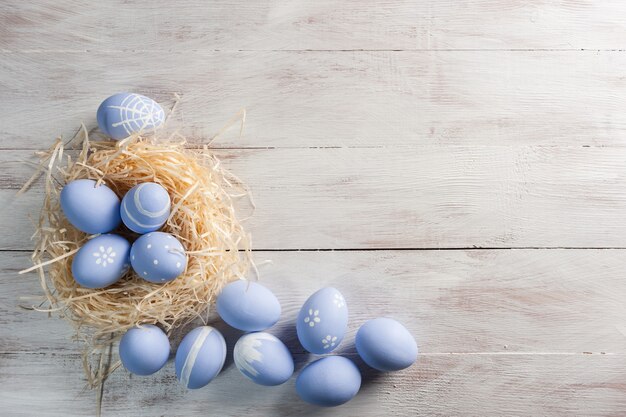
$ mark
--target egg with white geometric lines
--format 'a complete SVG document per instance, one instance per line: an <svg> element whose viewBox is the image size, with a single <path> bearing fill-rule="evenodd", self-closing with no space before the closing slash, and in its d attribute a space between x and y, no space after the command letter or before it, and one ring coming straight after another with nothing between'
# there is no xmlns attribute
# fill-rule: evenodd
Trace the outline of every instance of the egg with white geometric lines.
<svg viewBox="0 0 626 417"><path fill-rule="evenodd" d="M301 309L298 316L296 327L298 338L303 347L310 352L316 354L321 354L328 353L336 349L343 339L347 329L348 317L348 312L345 300L342 294L336 289L332 287L327 287L319 290L309 297Z"/></svg>
<svg viewBox="0 0 626 417"><path fill-rule="evenodd" d="M174 279L184 272L187 262L187 257L183 246L175 237L168 233L160 232L152 232L139 237L133 244L130 251L130 259L132 267L136 274L148 281L155 283L164 283Z"/></svg>
<svg viewBox="0 0 626 417"><path fill-rule="evenodd" d="M112 234L104 234L87 241L79 250L74 257L72 264L72 274L76 282L83 287L88 288L104 288L113 284L119 280L129 269L129 254L131 246L129 242L124 238L120 236Z"/></svg>
<svg viewBox="0 0 626 417"><path fill-rule="evenodd" d="M280 339L268 333L262 332L254 332L243 335L235 345L233 354L235 364L242 374L258 384L268 386L274 386L279 385L287 381L293 373L294 369L294 364L292 356L288 349Z"/></svg>
<svg viewBox="0 0 626 417"><path fill-rule="evenodd" d="M101 131L114 139L118 140L123 139L135 133L145 133L150 132L161 126L164 122L165 116L163 108L153 100L142 95L131 93L119 93L109 97L101 103L97 111L97 120Z"/></svg>
<svg viewBox="0 0 626 417"><path fill-rule="evenodd" d="M151 182L145 182L137 185L130 189L122 199L120 211L122 220L128 228L137 233L143 234L158 230L166 221L169 216L171 203L169 195L166 189L159 184Z"/></svg>

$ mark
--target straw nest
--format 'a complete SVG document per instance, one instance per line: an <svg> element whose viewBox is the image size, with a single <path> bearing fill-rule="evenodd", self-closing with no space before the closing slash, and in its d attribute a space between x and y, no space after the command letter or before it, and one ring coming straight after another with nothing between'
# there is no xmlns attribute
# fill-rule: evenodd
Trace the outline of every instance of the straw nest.
<svg viewBox="0 0 626 417"><path fill-rule="evenodd" d="M201 317L225 283L245 276L251 264L249 239L235 213L233 199L247 194L240 181L220 167L220 161L205 147L201 149L186 149L184 138L169 139L165 144L138 135L119 142L102 140L90 141L87 130L82 126L82 149L67 153L60 138L49 151L41 153L40 175L45 174L45 192L43 206L34 237L36 243L32 258L34 266L22 272L37 271L49 306L42 305L34 308L49 312L57 312L75 326L77 333L87 345L84 361L90 385L97 386L107 376L88 366L88 356L104 346L110 347L110 342L132 326L149 323L158 325L168 332ZM103 289L86 289L77 285L70 272L73 256L91 236L74 228L63 215L59 201L60 191L67 182L83 178L94 179L109 186L120 198L136 184L149 181L161 184L169 193L172 203L171 213L162 230L177 236L185 248L188 258L187 268L181 276L165 284L154 284L140 278L131 269L118 283ZM115 231L132 241L138 237L123 227Z"/></svg>

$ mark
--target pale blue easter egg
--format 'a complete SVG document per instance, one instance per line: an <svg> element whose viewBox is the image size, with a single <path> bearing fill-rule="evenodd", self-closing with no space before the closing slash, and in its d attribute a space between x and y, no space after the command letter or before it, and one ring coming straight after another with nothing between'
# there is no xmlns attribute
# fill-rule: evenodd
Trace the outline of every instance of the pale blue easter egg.
<svg viewBox="0 0 626 417"><path fill-rule="evenodd" d="M88 288L103 288L111 285L118 281L129 269L130 265L129 263L130 243L124 238L120 236L112 234L105 234L96 237L86 242L79 250L74 257L72 264L72 274L76 282L83 287Z"/></svg>
<svg viewBox="0 0 626 417"><path fill-rule="evenodd" d="M103 184L96 186L96 181L87 179L80 179L71 182L64 186L61 192L60 199L61 207L65 216L74 227L86 233L91 234L107 233L118 227L120 223L120 201L117 195L110 188Z"/></svg>
<svg viewBox="0 0 626 417"><path fill-rule="evenodd" d="M206 385L218 375L224 364L226 356L226 343L221 333L214 328L209 326L202 326L196 328L191 331L184 337L179 346L176 355L175 362L176 376L184 387L191 389L195 389L200 388Z"/></svg>
<svg viewBox="0 0 626 417"><path fill-rule="evenodd" d="M311 363L301 371L296 380L296 390L298 394L304 401L318 406L331 407L341 405L352 399L359 391L361 384L361 375L356 365L349 359L339 356L328 356Z"/></svg>
<svg viewBox="0 0 626 417"><path fill-rule="evenodd" d="M260 332L254 332L242 336L235 345L233 354L235 364L241 373L256 383L261 385L270 386L280 385L288 380L294 372L294 363L290 352L283 342L276 337L268 333Z"/></svg>
<svg viewBox="0 0 626 417"><path fill-rule="evenodd" d="M364 361L371 367L381 371L397 371L411 366L416 360L418 353L418 348L415 340L408 330L400 323L395 320L388 318L378 318L368 321L362 325L357 332L355 340L355 345L358 353Z"/></svg>
<svg viewBox="0 0 626 417"><path fill-rule="evenodd" d="M170 345L167 335L157 326L147 324L129 329L122 338L119 345L119 353L121 361L125 368L130 372L137 375L150 375L161 369L167 361L170 353Z"/></svg>
<svg viewBox="0 0 626 417"><path fill-rule="evenodd" d="M279 302L275 295L267 288L260 284L252 281L242 280L237 280L225 286L217 298L216 307L218 313L223 320L231 326L240 330L247 331L258 331L266 329L274 325L279 319L281 312L281 307Z"/></svg>
<svg viewBox="0 0 626 417"><path fill-rule="evenodd" d="M170 213L170 208L171 204L169 195L166 189L157 183L149 182L139 184L130 189L123 198L121 204L121 219L128 228L137 233L142 234L158 230L166 221Z"/></svg>
<svg viewBox="0 0 626 417"><path fill-rule="evenodd" d="M174 279L184 272L186 267L187 259L184 248L180 242L171 234L162 232L152 232L141 236L134 242L131 248L130 253L131 264L134 271L141 277L148 281L155 283L164 283Z"/></svg>
<svg viewBox="0 0 626 417"><path fill-rule="evenodd" d="M147 133L152 131L161 126L165 120L165 116L163 108L153 100L142 95L131 93L119 93L109 97L101 103L97 111L97 118L98 124L102 132L114 139L118 140L123 139L135 133Z"/></svg>
<svg viewBox="0 0 626 417"><path fill-rule="evenodd" d="M301 309L298 316L296 326L298 338L303 347L311 353L320 354L331 352L337 348L343 339L347 329L348 319L348 312L344 297L337 289L331 287L327 287L319 290L309 297Z"/></svg>

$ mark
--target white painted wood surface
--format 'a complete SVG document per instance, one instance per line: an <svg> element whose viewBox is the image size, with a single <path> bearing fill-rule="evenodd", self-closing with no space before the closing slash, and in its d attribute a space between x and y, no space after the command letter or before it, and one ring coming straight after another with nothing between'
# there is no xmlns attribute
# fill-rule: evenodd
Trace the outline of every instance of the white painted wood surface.
<svg viewBox="0 0 626 417"><path fill-rule="evenodd" d="M623 394L626 371L623 347L626 330L623 319L626 310L621 296L626 290L626 280L616 279L626 268L624 250L446 250L438 251L256 252L257 262L270 258L274 263L261 268L264 283L275 291L283 306L283 316L273 332L282 337L294 352L299 369L313 355L305 355L295 338L293 321L302 302L318 287L337 284L346 293L351 313L350 329L342 352L354 357L353 338L358 326L375 314L391 316L403 321L420 342L422 356L413 368L394 374L378 374L361 365L365 378L363 391L354 402L338 410L348 415L448 415L540 415L544 414L599 415L626 408L626 398ZM16 256L5 252L0 259L5 268L0 277L0 316L5 318L4 329L7 335L0 346L4 359L0 395L0 411L13 412L27 395L19 387L36 377L32 390L48 392L51 397L39 395L21 415L39 415L52 408L61 416L71 407L79 415L91 415L92 393L79 391L82 378L76 344L68 342L71 332L67 324L55 318L45 319L40 313L19 311L19 296L38 295L36 283L14 273L27 261L26 253ZM276 389L260 388L245 380L232 366L206 389L187 394L176 384L171 365L152 378L131 378L121 370L108 384L104 404L105 415L126 415L130 410L137 415L193 415L208 407L217 415L245 415L253 410L267 415L310 415L314 410L298 401L293 392L293 381ZM240 334L231 330L225 333L230 348ZM58 373L62 387L44 389L55 381L51 373ZM77 411L72 402L86 406ZM250 397L241 399L242 391Z"/></svg>
<svg viewBox="0 0 626 417"><path fill-rule="evenodd" d="M241 140L234 134L218 142L221 147L387 147L424 145L515 146L624 146L623 135L626 128L626 80L623 75L626 56L620 51L209 51L179 51L175 48L170 52L66 52L3 53L0 62L2 100L0 104L0 149L38 148L60 133L71 138L79 121L95 127L93 109L113 91L132 89L141 91L161 101L170 100L173 92L182 93L182 131L193 139L212 136L243 106L249 112L245 138Z"/></svg>
<svg viewBox="0 0 626 417"><path fill-rule="evenodd" d="M134 90L167 102L174 91L183 94L179 115L171 122L196 142L213 134L244 105L249 115L244 139L229 135L217 142L225 164L250 185L258 207L249 223L258 260L273 259L273 264L262 268L263 281L277 292L285 315L275 330L290 345L300 368L308 359L294 337L293 320L301 302L320 285L336 285L346 294L352 315L348 340L342 351L354 358L353 336L360 323L379 314L397 317L416 335L422 354L416 366L396 374L376 374L361 364L365 382L357 399L335 410L322 410L307 406L294 395L293 381L276 389L258 388L241 377L231 364L211 386L196 392L183 392L174 379L171 365L154 377L134 378L119 370L104 388L104 416L200 415L481 416L626 416L626 229L625 66L626 4L620 1L401 1L185 1L38 2L7 1L0 4L0 387L0 416L94 415L95 392L85 391L79 360L80 345L71 341L71 329L63 321L18 308L24 297L40 295L35 277L16 275L28 262L29 215L35 215L42 197L39 185L17 200L14 194L29 175L30 167L20 163L59 134L70 136L80 121L94 127L94 112L101 99L115 91ZM231 347L238 334L224 328Z"/></svg>
<svg viewBox="0 0 626 417"><path fill-rule="evenodd" d="M626 147L549 147L424 146L420 147L219 150L225 165L251 187L257 208L248 225L257 249L329 249L492 247L626 247L626 195L623 191L626 174ZM7 162L4 177L0 177L0 194L4 211L25 213L36 219L42 197L40 187L34 188L32 193L16 198L15 193L32 173L32 167L19 162ZM31 218L22 215L16 221L0 224L0 248L20 250L30 248ZM28 161L32 151L0 151L0 156L7 161ZM246 205L242 204L242 216L251 213Z"/></svg>

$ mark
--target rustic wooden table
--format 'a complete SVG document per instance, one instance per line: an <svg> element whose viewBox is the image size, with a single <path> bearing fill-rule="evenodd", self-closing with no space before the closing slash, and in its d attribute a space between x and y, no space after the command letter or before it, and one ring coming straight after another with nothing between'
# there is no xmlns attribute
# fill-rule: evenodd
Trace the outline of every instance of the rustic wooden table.
<svg viewBox="0 0 626 417"><path fill-rule="evenodd" d="M226 166L248 183L259 207L247 226L253 236L256 259L274 261L261 269L262 279L282 299L284 315L276 330L297 351L292 322L305 297L320 286L335 285L346 295L351 311L350 332L341 352L354 356L353 336L361 322L383 314L403 321L416 337L422 353L416 365L398 373L382 374L365 370L361 393L347 405L329 410L310 407L296 397L293 380L273 390L257 386L240 376L230 358L221 376L204 389L186 393L175 381L172 363L153 377L137 378L120 369L105 385L103 404L104 416L231 416L254 415L428 416L626 415L626 8L622 0L582 1L431 0L335 1L152 0L84 2L4 0L0 5L0 326L0 416L94 415L96 392L85 390L78 343L70 341L72 330L63 320L20 309L21 296L40 295L36 275L16 275L29 264L30 236L43 193L40 184L18 199L14 195L31 173L32 151L47 147L58 133L70 137L81 120L92 128L98 103L113 92L131 90L165 101L175 92L182 94L180 109L185 133L196 141L212 135L243 106L249 111L245 136L227 135L216 144ZM311 358L298 354L298 367Z"/></svg>

